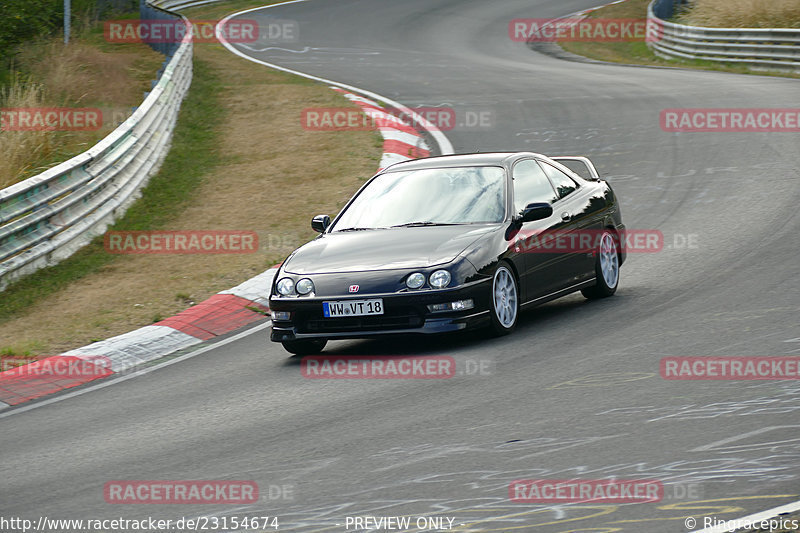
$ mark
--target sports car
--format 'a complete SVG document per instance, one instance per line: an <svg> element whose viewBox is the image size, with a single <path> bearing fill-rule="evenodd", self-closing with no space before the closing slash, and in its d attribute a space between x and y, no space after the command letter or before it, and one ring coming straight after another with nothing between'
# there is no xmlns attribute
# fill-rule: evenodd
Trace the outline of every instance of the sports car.
<svg viewBox="0 0 800 533"><path fill-rule="evenodd" d="M522 310L579 291L589 299L613 296L620 282L620 267L626 258L625 233L619 203L610 185L600 179L592 162L583 156L549 157L533 152L448 155L408 161L389 166L366 182L332 221L326 214L314 217L310 226L321 235L294 251L280 266L272 284L269 303L272 321L271 339L293 354L307 355L321 352L329 339L363 338L391 334L435 334L482 326L497 336L513 332Z"/></svg>

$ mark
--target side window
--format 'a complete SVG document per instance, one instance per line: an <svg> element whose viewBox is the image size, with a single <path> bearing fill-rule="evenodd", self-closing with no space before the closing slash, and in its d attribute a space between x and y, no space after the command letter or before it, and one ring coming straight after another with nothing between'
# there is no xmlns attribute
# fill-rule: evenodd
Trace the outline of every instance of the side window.
<svg viewBox="0 0 800 533"><path fill-rule="evenodd" d="M563 198L577 189L577 184L565 173L551 165L545 162L540 162L545 172L552 182L553 186L558 194L558 198Z"/></svg>
<svg viewBox="0 0 800 533"><path fill-rule="evenodd" d="M546 175L537 163L533 160L524 160L515 165L513 171L514 199L515 212L520 212L530 203L542 202L553 203L557 198L555 192Z"/></svg>

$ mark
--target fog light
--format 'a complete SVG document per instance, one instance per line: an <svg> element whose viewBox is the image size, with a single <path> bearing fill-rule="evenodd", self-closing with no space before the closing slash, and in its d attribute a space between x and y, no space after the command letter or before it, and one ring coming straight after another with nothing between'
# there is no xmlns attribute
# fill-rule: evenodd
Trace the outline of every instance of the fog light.
<svg viewBox="0 0 800 533"><path fill-rule="evenodd" d="M271 313L271 319L274 321L290 321L291 313L287 311L276 311L272 310Z"/></svg>
<svg viewBox="0 0 800 533"><path fill-rule="evenodd" d="M474 303L472 299L466 299L468 300L463 300L446 303L436 304L432 304L426 306L430 312L436 312L459 311L471 309L474 307Z"/></svg>
<svg viewBox="0 0 800 533"><path fill-rule="evenodd" d="M455 311L466 310L474 308L474 303L472 299L468 299L466 300L456 301L451 303L452 309Z"/></svg>

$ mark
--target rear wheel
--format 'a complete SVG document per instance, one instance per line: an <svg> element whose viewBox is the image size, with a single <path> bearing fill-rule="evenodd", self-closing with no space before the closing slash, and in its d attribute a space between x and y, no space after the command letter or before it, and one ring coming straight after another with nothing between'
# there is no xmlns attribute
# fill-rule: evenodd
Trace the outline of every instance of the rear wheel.
<svg viewBox="0 0 800 533"><path fill-rule="evenodd" d="M284 349L293 354L300 355L314 355L319 353L323 350L327 343L327 339L299 339L301 340L283 341L282 342Z"/></svg>
<svg viewBox="0 0 800 533"><path fill-rule="evenodd" d="M620 270L619 257L617 245L617 237L609 230L604 230L601 235L596 254L595 270L596 276L596 285L581 290L582 294L589 299L595 299L607 297L613 295L616 291L619 282Z"/></svg>
<svg viewBox="0 0 800 533"><path fill-rule="evenodd" d="M515 329L519 313L519 292L515 276L506 262L501 262L494 274L492 283L491 306L491 330L496 335L505 335L510 333Z"/></svg>

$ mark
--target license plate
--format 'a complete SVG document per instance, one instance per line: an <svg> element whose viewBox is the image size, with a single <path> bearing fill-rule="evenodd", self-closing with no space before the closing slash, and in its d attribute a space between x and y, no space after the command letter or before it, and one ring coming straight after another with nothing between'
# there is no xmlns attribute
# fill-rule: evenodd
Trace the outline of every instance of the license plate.
<svg viewBox="0 0 800 533"><path fill-rule="evenodd" d="M367 300L356 300L323 302L323 312L325 317L329 318L374 315L380 315L384 314L383 299L369 299Z"/></svg>

